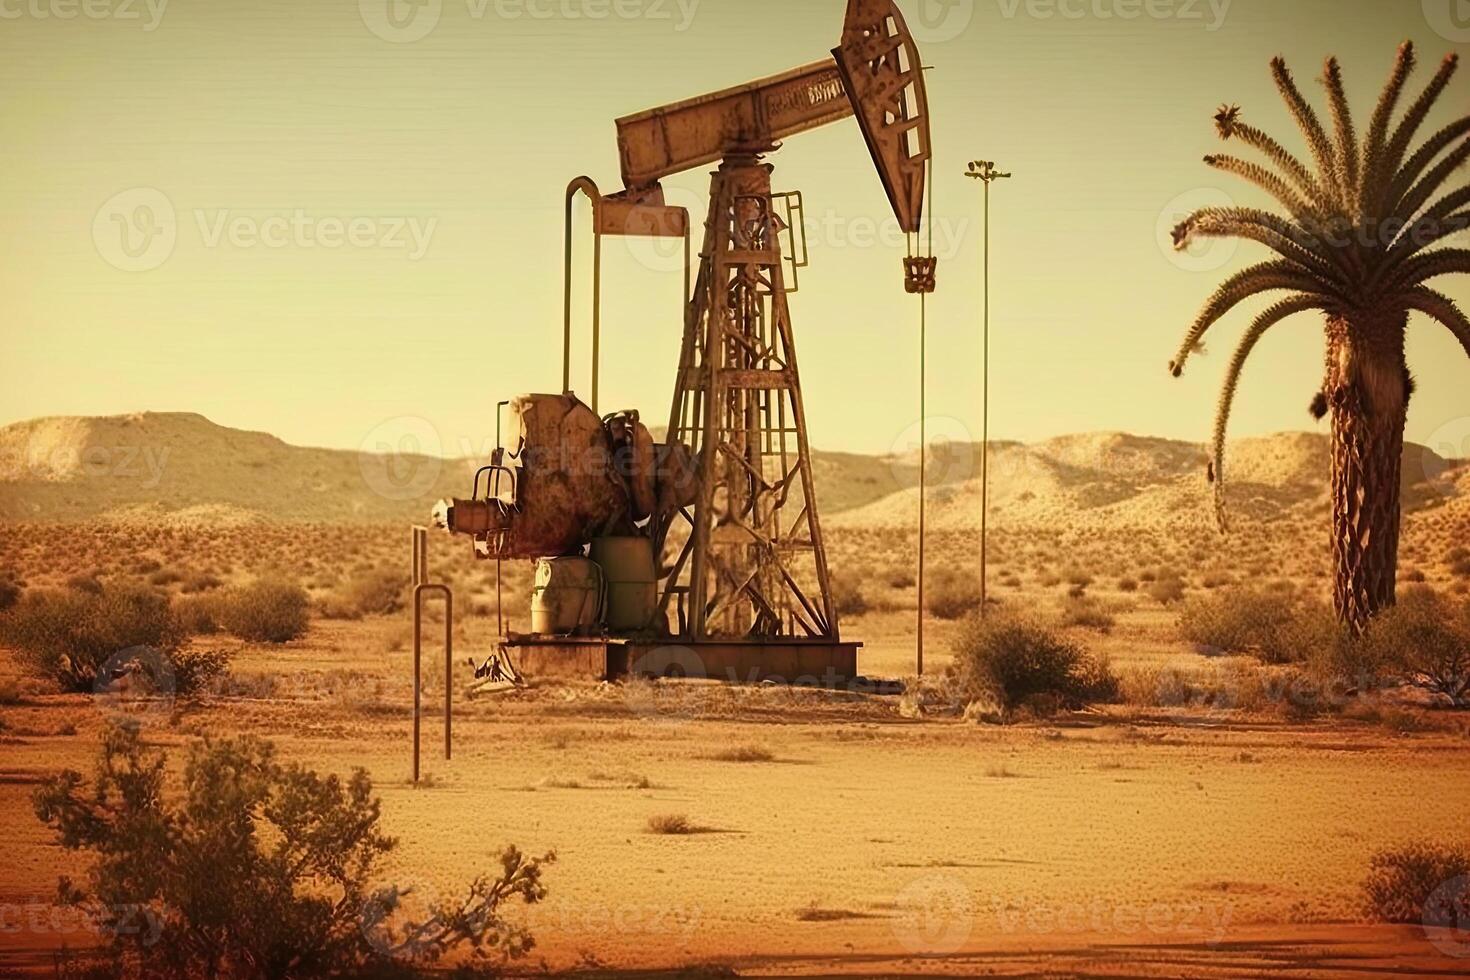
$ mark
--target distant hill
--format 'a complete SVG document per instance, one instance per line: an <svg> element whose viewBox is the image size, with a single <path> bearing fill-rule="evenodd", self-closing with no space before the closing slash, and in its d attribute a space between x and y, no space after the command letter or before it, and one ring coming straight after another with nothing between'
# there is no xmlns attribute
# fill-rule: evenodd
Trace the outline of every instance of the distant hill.
<svg viewBox="0 0 1470 980"><path fill-rule="evenodd" d="M418 455L315 449L290 445L271 435L222 427L195 413L145 413L125 416L40 418L0 428L0 519L15 521L112 521L230 523L257 521L371 523L424 521L436 499L468 495L476 463ZM1109 433L1068 436L1033 445L994 443L991 460L991 506L997 526L1050 526L1076 519L1116 526L1151 526L1212 521L1202 447L1176 441ZM1325 506L1329 458L1326 437L1292 433L1234 443L1226 464L1233 511L1243 519L1266 521L1309 514ZM817 452L814 461L819 501L828 523L837 528L912 529L917 505L918 453L887 456ZM930 524L937 530L967 530L979 521L980 447L952 442L929 450ZM1445 461L1420 446L1406 449L1405 478L1410 508L1443 504L1451 487L1470 494L1470 468L1462 461Z"/></svg>

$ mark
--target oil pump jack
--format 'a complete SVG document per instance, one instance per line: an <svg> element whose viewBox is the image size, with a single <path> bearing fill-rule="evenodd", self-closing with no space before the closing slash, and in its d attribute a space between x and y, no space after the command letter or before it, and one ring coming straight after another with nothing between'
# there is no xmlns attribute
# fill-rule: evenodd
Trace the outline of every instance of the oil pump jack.
<svg viewBox="0 0 1470 980"><path fill-rule="evenodd" d="M695 675L742 681L815 679L841 683L857 677L857 643L842 641L828 570L787 294L806 258L800 194L773 192L770 158L782 141L853 115L860 128L899 225L916 242L923 214L930 142L923 68L913 39L892 0L849 0L841 41L829 58L768 78L616 120L624 190L604 197L589 178L574 179L567 194L567 300L562 395L527 395L510 402L519 433L476 477L473 498L441 502L434 516L440 527L472 536L481 558L537 560L531 635L507 635L499 653L526 673L612 678L626 674ZM682 237L686 245L683 336L666 439L658 445L635 411L601 417L597 410L601 241L604 236ZM591 406L570 391L572 203L579 193L592 200L595 249ZM697 275L691 277L689 213L665 203L661 179L715 163ZM934 257L911 254L904 260L909 293L934 290Z"/></svg>

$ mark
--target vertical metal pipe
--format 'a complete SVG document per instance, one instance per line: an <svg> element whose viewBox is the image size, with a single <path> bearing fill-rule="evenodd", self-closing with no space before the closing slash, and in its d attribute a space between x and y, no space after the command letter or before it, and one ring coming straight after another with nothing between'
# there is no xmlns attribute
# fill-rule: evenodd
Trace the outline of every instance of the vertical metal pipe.
<svg viewBox="0 0 1470 980"><path fill-rule="evenodd" d="M594 250L592 328L591 406L594 414L599 414L600 340L600 308L602 257L602 236L594 213Z"/></svg>
<svg viewBox="0 0 1470 980"><path fill-rule="evenodd" d="M444 743L445 759L450 761L452 753L452 693L453 689L452 670L453 596L446 586L444 590L445 608L445 636L444 719Z"/></svg>
<svg viewBox="0 0 1470 980"><path fill-rule="evenodd" d="M422 612L421 605L422 585L414 589L414 607L413 614L414 630L413 653L414 657L413 680L413 752L412 779L415 785L419 782L420 774L421 714L420 698L421 694L421 626Z"/></svg>

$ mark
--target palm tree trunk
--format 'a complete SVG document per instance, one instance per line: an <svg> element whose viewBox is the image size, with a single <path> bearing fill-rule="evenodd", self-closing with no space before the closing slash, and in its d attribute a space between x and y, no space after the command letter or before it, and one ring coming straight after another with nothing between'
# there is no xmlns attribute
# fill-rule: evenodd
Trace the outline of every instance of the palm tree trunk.
<svg viewBox="0 0 1470 980"><path fill-rule="evenodd" d="M1394 605L1401 515L1401 472L1406 415L1411 389L1404 344L1407 317L1356 315L1329 319L1327 327L1327 360L1324 390L1332 413L1333 550L1335 565L1334 604L1339 621L1356 632L1362 632L1375 614Z"/></svg>

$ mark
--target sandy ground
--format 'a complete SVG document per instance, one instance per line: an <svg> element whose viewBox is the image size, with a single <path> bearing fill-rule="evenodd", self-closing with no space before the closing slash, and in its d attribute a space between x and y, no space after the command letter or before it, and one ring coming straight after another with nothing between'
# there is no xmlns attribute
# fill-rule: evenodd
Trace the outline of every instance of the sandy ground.
<svg viewBox="0 0 1470 980"><path fill-rule="evenodd" d="M458 891L510 841L531 852L557 851L547 903L524 911L540 942L528 965L555 970L681 971L705 963L751 975L1342 976L1460 976L1470 971L1465 934L1427 937L1422 929L1359 925L1357 888L1373 850L1415 838L1470 839L1470 740L1445 732L1400 733L1346 720L1298 725L1212 713L1116 710L1006 729L911 715L897 698L673 683L547 687L459 703L452 762L442 759L437 679L429 683L422 785L410 784L410 655L383 637L402 635L398 621L318 622L306 638L281 649L240 648L237 697L132 712L155 743L179 747L195 736L247 732L275 739L284 755L336 773L367 766L383 798L385 826L402 840L384 875L428 894ZM7 862L0 888L0 976L30 968L52 976L51 951L89 938L47 905L57 874L77 867L30 813L29 796L38 780L64 766L88 771L109 708L78 696L26 696L1 708L0 799ZM871 661L898 674L906 659L904 615L870 616ZM1152 618L1142 615L1107 641L1140 659L1193 657L1151 639ZM650 816L684 814L702 832L678 837L648 833ZM724 762L715 756L737 745L767 750L770 762Z"/></svg>

